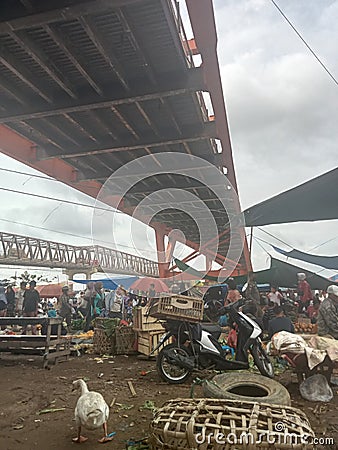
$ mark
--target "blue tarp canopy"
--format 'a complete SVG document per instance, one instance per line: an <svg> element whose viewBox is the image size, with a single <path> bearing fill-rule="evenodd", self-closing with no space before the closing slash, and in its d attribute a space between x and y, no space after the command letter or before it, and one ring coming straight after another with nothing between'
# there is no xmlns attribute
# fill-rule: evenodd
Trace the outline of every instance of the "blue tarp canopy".
<svg viewBox="0 0 338 450"><path fill-rule="evenodd" d="M95 282L99 281L103 283L103 288L109 290L116 290L119 285L122 285L124 288L129 289L132 284L139 278L137 277L125 277L121 278L116 278L112 279L108 278L91 280L77 280L73 279L73 282L87 285L90 282Z"/></svg>

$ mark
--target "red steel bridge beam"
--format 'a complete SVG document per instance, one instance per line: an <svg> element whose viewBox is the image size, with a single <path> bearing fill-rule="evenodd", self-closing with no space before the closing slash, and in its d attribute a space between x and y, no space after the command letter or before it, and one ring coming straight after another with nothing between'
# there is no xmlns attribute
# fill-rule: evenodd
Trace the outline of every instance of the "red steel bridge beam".
<svg viewBox="0 0 338 450"><path fill-rule="evenodd" d="M223 150L222 155L222 162L224 167L227 168L227 176L237 193L238 189L235 174L231 145L222 85L221 80L217 51L217 36L213 5L212 0L186 0L187 6L194 35L194 44L198 49L202 57L202 68L207 89L210 93L216 120L216 129L218 137L221 141ZM248 246L243 229L243 237L245 243L243 252L248 272L252 270L252 268Z"/></svg>

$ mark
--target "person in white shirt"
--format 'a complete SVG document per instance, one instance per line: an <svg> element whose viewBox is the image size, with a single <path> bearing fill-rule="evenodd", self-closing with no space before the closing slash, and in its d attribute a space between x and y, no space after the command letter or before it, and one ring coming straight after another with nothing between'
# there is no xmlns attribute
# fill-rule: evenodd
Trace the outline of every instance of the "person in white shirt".
<svg viewBox="0 0 338 450"><path fill-rule="evenodd" d="M283 300L283 297L281 293L279 292L277 287L275 286L271 286L271 290L269 294L268 295L269 300L279 306L281 305L281 300Z"/></svg>

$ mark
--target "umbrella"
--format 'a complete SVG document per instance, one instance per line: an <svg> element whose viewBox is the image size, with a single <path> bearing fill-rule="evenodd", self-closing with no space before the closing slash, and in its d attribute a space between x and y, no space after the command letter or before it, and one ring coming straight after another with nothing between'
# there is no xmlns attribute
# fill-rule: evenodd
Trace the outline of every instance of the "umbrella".
<svg viewBox="0 0 338 450"><path fill-rule="evenodd" d="M150 289L150 285L153 284L155 285L155 291L159 293L162 292L169 292L169 289L167 285L160 279L148 277L144 277L146 278L141 278L134 282L130 287L131 290L138 290L146 292Z"/></svg>
<svg viewBox="0 0 338 450"><path fill-rule="evenodd" d="M36 287L39 293L41 298L48 298L59 297L62 293L62 287L66 285L65 281L64 283L53 284L41 285ZM69 285L70 291L71 293L72 289L72 285Z"/></svg>

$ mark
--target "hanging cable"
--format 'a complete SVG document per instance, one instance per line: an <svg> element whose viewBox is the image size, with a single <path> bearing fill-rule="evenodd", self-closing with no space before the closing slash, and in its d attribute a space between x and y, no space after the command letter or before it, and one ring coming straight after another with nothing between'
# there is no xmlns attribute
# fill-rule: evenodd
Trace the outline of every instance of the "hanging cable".
<svg viewBox="0 0 338 450"><path fill-rule="evenodd" d="M257 229L265 233L271 237L272 237L285 245L292 248L294 247L289 244L288 244L284 241L270 233L263 229L259 227L257 227Z"/></svg>
<svg viewBox="0 0 338 450"><path fill-rule="evenodd" d="M30 193L22 191L7 188L1 187L0 186L0 190L7 192L13 193L30 196L37 198L48 200L56 201L68 204L79 206L110 212L113 213L124 214L126 214L121 211L116 210L112 206L110 209L106 207L103 207L95 205L91 205L84 203L68 200L57 198L52 197L44 196L40 194Z"/></svg>
<svg viewBox="0 0 338 450"><path fill-rule="evenodd" d="M338 85L338 81L322 61L302 36L300 33L292 23L281 9L274 0L270 0L271 2L276 8L289 25L301 40L303 43L311 53L326 72L334 82L337 86Z"/></svg>

